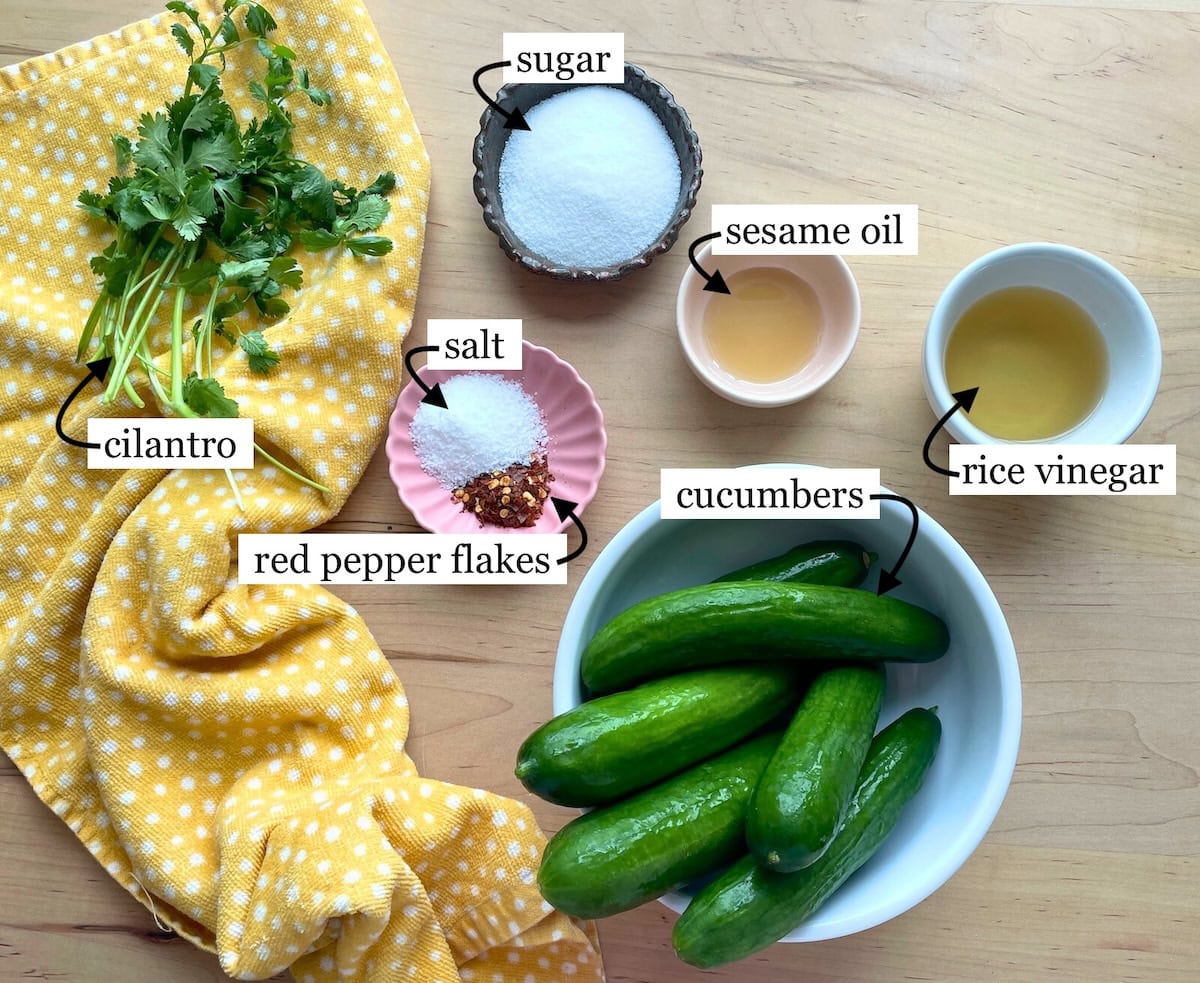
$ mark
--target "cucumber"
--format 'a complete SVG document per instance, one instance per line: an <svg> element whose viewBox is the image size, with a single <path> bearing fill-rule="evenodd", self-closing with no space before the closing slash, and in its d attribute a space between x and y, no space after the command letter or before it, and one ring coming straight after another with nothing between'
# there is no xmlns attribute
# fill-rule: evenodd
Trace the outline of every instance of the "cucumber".
<svg viewBox="0 0 1200 983"><path fill-rule="evenodd" d="M747 666L701 670L647 683L635 689L589 701L553 719L534 732L519 749L515 774L525 787L547 801L569 806L595 806L615 801L736 744L793 704L800 692L796 670L782 666Z"/></svg>
<svg viewBox="0 0 1200 983"><path fill-rule="evenodd" d="M780 555L731 572L717 579L714 583L756 580L799 583L814 583L857 588L863 581L876 557L857 544L847 541L816 541L798 546Z"/></svg>
<svg viewBox="0 0 1200 983"><path fill-rule="evenodd" d="M940 722L930 710L912 709L874 737L842 826L823 855L811 865L795 873L775 873L760 866L751 855L745 857L700 891L674 926L672 941L677 954L687 963L705 969L741 959L770 945L795 929L876 852L895 825L903 809L920 788L936 752L941 732Z"/></svg>
<svg viewBox="0 0 1200 983"><path fill-rule="evenodd" d="M747 842L753 855L769 869L784 872L796 871L816 861L839 828L875 731L884 692L884 673L876 666L843 666L822 673L812 683L756 789L747 814Z"/></svg>
<svg viewBox="0 0 1200 983"><path fill-rule="evenodd" d="M538 875L539 888L546 901L567 914L582 918L598 918L629 910L722 867L743 852L745 811L748 801L782 734L767 733L625 800L578 817L553 836L545 849Z"/></svg>
<svg viewBox="0 0 1200 983"><path fill-rule="evenodd" d="M762 582L716 583L687 588L642 601L613 618L587 644L581 658L581 679L592 692L603 693L626 688L642 680L707 665L755 660L931 661L943 655L950 644L946 625L935 615L898 599L844 587Z"/></svg>

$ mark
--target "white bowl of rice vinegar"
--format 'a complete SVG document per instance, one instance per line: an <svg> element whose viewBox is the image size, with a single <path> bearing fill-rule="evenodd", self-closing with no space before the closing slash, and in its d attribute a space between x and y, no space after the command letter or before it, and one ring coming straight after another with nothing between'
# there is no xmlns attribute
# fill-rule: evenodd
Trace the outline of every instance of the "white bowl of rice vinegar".
<svg viewBox="0 0 1200 983"><path fill-rule="evenodd" d="M944 426L959 443L980 444L1012 442L1118 444L1128 439L1143 421L1156 395L1161 373L1161 347L1155 321L1144 299L1124 275L1102 259L1072 247L1049 243L1025 243L1002 248L977 259L953 278L933 309L925 336L924 359L925 392L939 419L956 403L952 393L979 388L969 414L962 410L951 415Z"/></svg>

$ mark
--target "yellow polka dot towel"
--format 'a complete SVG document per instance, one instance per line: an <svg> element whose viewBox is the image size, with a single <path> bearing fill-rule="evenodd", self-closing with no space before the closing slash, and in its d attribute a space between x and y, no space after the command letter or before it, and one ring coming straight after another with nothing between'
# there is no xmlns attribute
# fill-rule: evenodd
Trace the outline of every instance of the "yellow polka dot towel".
<svg viewBox="0 0 1200 983"><path fill-rule="evenodd" d="M113 170L111 133L134 134L137 117L176 95L184 63L170 36L170 14L0 71L0 743L42 798L114 878L181 935L218 954L224 972L241 979L265 978L288 967L302 981L603 979L591 930L548 908L536 892L535 873L544 841L526 806L485 792L421 779L404 751L409 709L399 682L356 611L319 587L239 587L234 578L238 531L302 531L336 515L377 446L399 383L401 343L412 317L429 184L428 162L402 90L365 10L356 2L291 1L273 5L280 40L296 51L335 100L329 109L297 109L297 146L305 157L351 184L390 168L400 177L384 233L398 244L386 258L302 255L306 282L287 318L263 328L285 355L266 385L234 357L215 373L263 438L333 490L319 494L269 466L237 474L245 507L239 510L221 472L88 471L83 450L60 442L53 427L57 409L85 373L73 360L81 326L97 293L87 258L105 245L104 230L73 205L81 188L102 188ZM67 412L64 430L83 437L89 415L137 416L132 402L101 405L94 385ZM236 106L252 105L235 82L243 66L231 57L226 90Z"/></svg>

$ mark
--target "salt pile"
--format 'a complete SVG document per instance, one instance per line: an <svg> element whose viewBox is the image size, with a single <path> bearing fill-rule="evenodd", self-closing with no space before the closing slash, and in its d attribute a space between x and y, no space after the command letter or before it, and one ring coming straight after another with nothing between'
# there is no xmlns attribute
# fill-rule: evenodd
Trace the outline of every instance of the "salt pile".
<svg viewBox="0 0 1200 983"><path fill-rule="evenodd" d="M472 373L455 376L440 384L447 408L420 403L409 428L414 450L423 469L447 489L458 488L481 474L507 468L514 464L529 464L532 455L543 453L547 442L546 426L538 406L519 384L492 375Z"/></svg>
<svg viewBox="0 0 1200 983"><path fill-rule="evenodd" d="M525 115L530 131L513 130L506 143L499 167L499 187L503 212L513 232L528 248L559 264L582 267L607 267L631 259L653 243L669 225L680 195L681 171L676 151L661 121L645 103L625 91L601 85L587 85L567 90L537 104Z"/></svg>

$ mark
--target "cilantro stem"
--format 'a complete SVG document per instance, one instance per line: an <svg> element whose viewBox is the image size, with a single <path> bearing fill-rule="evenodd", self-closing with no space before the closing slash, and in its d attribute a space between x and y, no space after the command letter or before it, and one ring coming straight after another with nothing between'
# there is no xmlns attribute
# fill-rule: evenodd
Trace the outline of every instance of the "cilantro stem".
<svg viewBox="0 0 1200 983"><path fill-rule="evenodd" d="M127 305L123 298L122 307L117 314L116 329L121 335L112 349L117 363L110 371L109 379L104 398L105 402L112 402L120 388L124 387L128 395L132 387L128 379L128 372L136 351L144 338L161 297L159 286L166 277L173 276L180 263L183 251L177 245L166 260L156 268L141 296L128 327L124 326L123 311ZM139 407L144 405L134 392L131 396Z"/></svg>
<svg viewBox="0 0 1200 983"><path fill-rule="evenodd" d="M106 292L102 292L99 298L90 311L81 336L77 351L76 361L81 361L91 342L96 327L100 322L110 302L110 295Z"/></svg>
<svg viewBox="0 0 1200 983"><path fill-rule="evenodd" d="M327 494L331 493L329 488L284 465L264 449L257 441L254 445L256 452L273 465L302 483L319 491Z"/></svg>
<svg viewBox="0 0 1200 983"><path fill-rule="evenodd" d="M170 401L176 404L184 402L184 302L188 297L183 287L175 287L175 306L170 317ZM198 337L196 343L197 349L200 343Z"/></svg>
<svg viewBox="0 0 1200 983"><path fill-rule="evenodd" d="M204 375L204 353L206 345L208 352L208 375L211 375L212 341L213 317L220 289L214 289L211 294L197 332L194 362L194 370L198 376Z"/></svg>
<svg viewBox="0 0 1200 983"><path fill-rule="evenodd" d="M240 512L245 512L245 508L238 484L231 470L226 468L224 472L234 497L236 504Z"/></svg>
<svg viewBox="0 0 1200 983"><path fill-rule="evenodd" d="M121 300L117 315L116 324L118 328L124 324L128 306L131 298L138 288L138 283L149 259L162 234L163 226L159 225L156 229L154 235L141 253L138 263L133 272L128 279L128 285L122 293ZM112 389L114 396L116 387L112 385Z"/></svg>

